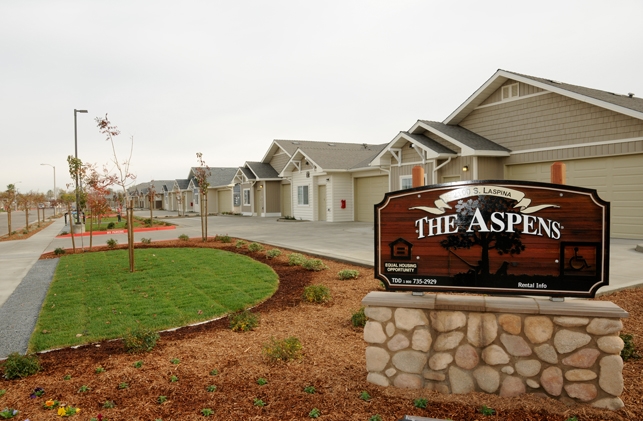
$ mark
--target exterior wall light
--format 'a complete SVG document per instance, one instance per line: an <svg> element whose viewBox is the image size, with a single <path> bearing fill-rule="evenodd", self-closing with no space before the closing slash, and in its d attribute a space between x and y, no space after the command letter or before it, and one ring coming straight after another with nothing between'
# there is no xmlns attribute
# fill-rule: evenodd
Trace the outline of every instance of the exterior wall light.
<svg viewBox="0 0 643 421"><path fill-rule="evenodd" d="M469 167L465 165L466 166L463 166L462 170L463 172L467 172L469 169Z"/></svg>

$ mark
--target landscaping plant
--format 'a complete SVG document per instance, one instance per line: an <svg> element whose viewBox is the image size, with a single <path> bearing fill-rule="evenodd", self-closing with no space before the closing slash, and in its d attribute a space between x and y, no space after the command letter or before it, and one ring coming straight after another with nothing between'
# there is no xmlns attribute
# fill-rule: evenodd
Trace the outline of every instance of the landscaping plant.
<svg viewBox="0 0 643 421"><path fill-rule="evenodd" d="M364 312L366 308L362 307L358 310L359 311L354 312L351 317L351 322L354 327L364 327L366 323L367 319Z"/></svg>
<svg viewBox="0 0 643 421"><path fill-rule="evenodd" d="M248 310L243 311L230 316L230 326L231 330L241 332L251 331L259 325L259 316L256 314Z"/></svg>
<svg viewBox="0 0 643 421"><path fill-rule="evenodd" d="M281 255L281 251L278 249L271 249L266 251L266 257L270 259L275 258Z"/></svg>
<svg viewBox="0 0 643 421"><path fill-rule="evenodd" d="M135 330L130 332L123 338L123 342L125 350L130 353L136 353L149 352L155 347L156 343L160 337L158 333L152 330L140 327Z"/></svg>
<svg viewBox="0 0 643 421"><path fill-rule="evenodd" d="M304 269L312 271L319 271L328 269L328 265L327 267L320 259L306 259L301 265Z"/></svg>
<svg viewBox="0 0 643 421"><path fill-rule="evenodd" d="M254 242L253 242L248 245L248 250L252 252L258 252L263 250L264 248L261 244Z"/></svg>
<svg viewBox="0 0 643 421"><path fill-rule="evenodd" d="M296 360L302 358L302 345L298 338L292 336L281 340L276 339L272 337L269 343L263 345L262 350L263 355L271 362Z"/></svg>
<svg viewBox="0 0 643 421"><path fill-rule="evenodd" d="M359 271L355 270L346 269L339 272L338 273L338 277L340 280L357 279L359 276Z"/></svg>
<svg viewBox="0 0 643 421"><path fill-rule="evenodd" d="M304 288L303 299L308 302L320 304L325 303L331 300L331 296L329 288L323 285L319 284L311 285Z"/></svg>
<svg viewBox="0 0 643 421"><path fill-rule="evenodd" d="M108 248L113 249L118 245L118 241L112 238L110 238L106 243L108 247Z"/></svg>
<svg viewBox="0 0 643 421"><path fill-rule="evenodd" d="M41 369L38 357L35 355L21 355L15 351L9 355L2 365L4 374L3 378L10 380L27 377L36 373Z"/></svg>

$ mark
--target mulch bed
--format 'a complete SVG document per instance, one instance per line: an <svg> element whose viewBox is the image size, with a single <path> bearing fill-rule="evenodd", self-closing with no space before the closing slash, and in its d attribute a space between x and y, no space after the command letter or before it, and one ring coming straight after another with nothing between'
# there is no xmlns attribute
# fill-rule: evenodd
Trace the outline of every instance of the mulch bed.
<svg viewBox="0 0 643 421"><path fill-rule="evenodd" d="M150 353L135 355L124 353L121 340L101 342L76 349L64 349L41 354L42 372L22 380L0 382L0 389L7 389L6 395L0 399L0 408L13 407L21 411L16 419L51 420L57 418L54 412L41 409L45 399L55 399L81 408L82 412L74 417L85 421L101 413L105 420L202 420L201 409L211 408L215 420L305 420L314 407L321 411L320 420L366 420L379 413L384 421L401 419L405 414L418 416L458 420L542 420L563 421L575 415L579 421L598 420L643 420L641 371L643 367L641 360L629 360L624 367L625 391L622 397L626 408L613 412L531 395L509 398L479 393L464 395L444 395L431 391L382 388L366 382L365 347L361 329L354 328L350 321L352 313L359 309L361 300L368 292L380 288L371 269L325 260L330 270L311 272L288 265L287 250L277 259L267 259L264 252L254 253L218 242L203 243L195 238L189 242L173 241L151 243L153 247L213 247L248 255L272 267L280 278L280 286L275 295L254 309L261 317L260 326L252 332L238 333L230 331L227 318L162 334L158 346ZM270 364L262 357L262 346L272 338L281 339L294 335L303 343L304 357L298 362ZM629 290L598 299L609 299L630 312L631 318L624 321L624 332L641 337L643 290ZM303 303L301 297L305 285L322 283L331 289L333 301L325 306ZM356 269L361 273L358 280L339 281L336 274L343 269ZM415 408L412 401L422 396L429 401L426 409ZM495 409L495 416L484 416L478 412L483 405ZM45 395L36 399L29 398L35 387L45 388ZM316 390L316 394L306 394L302 389L312 385ZM361 391L369 391L370 401L360 400ZM117 405L111 409L103 409L103 403L109 400ZM92 389L88 393L77 392L84 384ZM256 383L258 378L264 378L269 382L262 386ZM168 397L164 404L156 403L160 395ZM266 406L258 407L253 404L256 399L262 400ZM144 361L142 368L133 368L133 362ZM207 392L207 385L216 385L216 392ZM96 374L94 369L100 365L106 372ZM180 381L171 383L169 377L177 375ZM171 364L171 358L180 358L180 364ZM216 368L220 373L214 377L208 373ZM120 390L118 384L128 383L128 388ZM63 380L64 375L71 375L71 380Z"/></svg>

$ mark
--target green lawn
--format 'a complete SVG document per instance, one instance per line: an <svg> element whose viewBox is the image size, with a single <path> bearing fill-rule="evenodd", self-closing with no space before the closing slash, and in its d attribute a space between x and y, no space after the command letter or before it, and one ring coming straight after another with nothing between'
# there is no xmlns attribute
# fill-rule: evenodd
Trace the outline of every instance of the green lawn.
<svg viewBox="0 0 643 421"><path fill-rule="evenodd" d="M135 251L136 272L128 272L127 250L121 250L64 256L60 260L29 345L30 352L121 337L129 330L141 326L157 330L180 326L241 310L264 300L276 291L278 284L277 274L269 267L244 256L213 249L191 248L171 249L141 249Z"/></svg>
<svg viewBox="0 0 643 421"><path fill-rule="evenodd" d="M92 227L88 218L86 222L85 227L86 231L89 232L91 228L94 231L103 231L110 230L125 229L126 223L126 219L124 215L119 223L117 217L105 217L101 219L101 224L93 223ZM148 226L145 222L146 220L149 221L149 218L134 217L134 227L144 227ZM153 221L153 226L169 226L174 224L163 221L159 221L155 219ZM114 226L112 228L108 228L109 223L114 223Z"/></svg>

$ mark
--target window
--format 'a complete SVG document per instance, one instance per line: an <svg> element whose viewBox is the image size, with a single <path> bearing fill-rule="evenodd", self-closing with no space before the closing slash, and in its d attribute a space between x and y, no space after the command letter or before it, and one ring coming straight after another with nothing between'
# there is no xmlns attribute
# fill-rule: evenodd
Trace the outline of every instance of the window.
<svg viewBox="0 0 643 421"><path fill-rule="evenodd" d="M308 185L303 185L305 186L298 186L297 195L298 205L307 205L309 204L308 193Z"/></svg>
<svg viewBox="0 0 643 421"><path fill-rule="evenodd" d="M248 206L251 204L250 201L250 189L243 189L243 204L244 206Z"/></svg>
<svg viewBox="0 0 643 421"><path fill-rule="evenodd" d="M404 176L400 176L400 190L412 188L413 186L412 180L412 176L411 175L408 175Z"/></svg>
<svg viewBox="0 0 643 421"><path fill-rule="evenodd" d="M193 190L194 203L195 207L197 205L199 205L199 198L200 196L198 188Z"/></svg>
<svg viewBox="0 0 643 421"><path fill-rule="evenodd" d="M519 84L517 83L513 83L515 84L507 85L502 87L502 100L510 99L519 96Z"/></svg>

